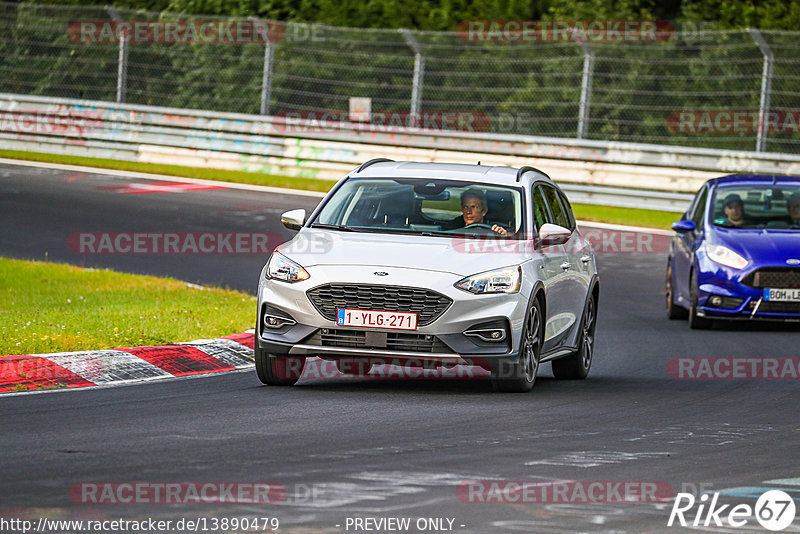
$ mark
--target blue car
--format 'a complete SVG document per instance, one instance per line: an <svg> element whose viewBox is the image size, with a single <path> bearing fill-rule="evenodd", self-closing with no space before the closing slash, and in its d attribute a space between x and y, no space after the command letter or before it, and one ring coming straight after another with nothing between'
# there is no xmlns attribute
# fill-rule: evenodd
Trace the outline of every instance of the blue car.
<svg viewBox="0 0 800 534"><path fill-rule="evenodd" d="M671 242L666 273L666 306L669 319L689 319L690 328L709 329L715 320L754 319L767 320L800 321L800 176L732 175L709 180L701 188L680 220L671 225L676 234Z"/></svg>

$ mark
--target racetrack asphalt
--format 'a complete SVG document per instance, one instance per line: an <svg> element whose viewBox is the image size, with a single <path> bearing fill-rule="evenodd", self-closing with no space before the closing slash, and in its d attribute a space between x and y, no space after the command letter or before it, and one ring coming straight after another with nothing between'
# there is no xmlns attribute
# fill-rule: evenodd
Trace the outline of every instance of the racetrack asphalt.
<svg viewBox="0 0 800 534"><path fill-rule="evenodd" d="M799 356L797 325L734 324L706 332L690 330L685 322L667 320L663 308L664 252L649 253L603 253L598 259L602 283L595 361L588 381L556 381L545 364L533 392L526 395L493 395L486 380L321 378L303 380L294 388L263 387L250 370L193 379L163 380L130 386L2 397L0 447L4 459L0 474L0 518L159 518L163 520L278 517L281 532L355 532L353 519L453 518L451 531L466 533L529 532L674 532L682 529L668 526L671 502L584 502L573 492L554 502L517 502L511 494L502 502L470 502L459 489L471 481L538 482L571 480L581 483L655 482L676 492L702 489L720 493L720 503L755 505L755 496L769 488L783 488L796 500L800 499L798 379L680 378L671 373L676 358L739 358L758 361ZM123 192L138 180L0 164L0 254L9 257L50 260L179 278L190 282L222 285L254 293L263 254L74 254L68 246L69 236L81 232L270 232L289 237L278 221L279 213L295 207L313 208L315 198L224 189L136 194ZM277 504L168 502L93 504L92 484L105 483L105 490L129 483L271 483L286 490ZM747 528L715 527L714 532L764 532L752 517Z"/></svg>

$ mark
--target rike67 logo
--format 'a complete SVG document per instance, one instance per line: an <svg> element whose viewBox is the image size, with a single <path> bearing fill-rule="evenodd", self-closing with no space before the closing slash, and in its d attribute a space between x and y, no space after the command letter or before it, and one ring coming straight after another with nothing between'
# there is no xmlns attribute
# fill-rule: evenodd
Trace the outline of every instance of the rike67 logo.
<svg viewBox="0 0 800 534"><path fill-rule="evenodd" d="M759 496L754 507L747 504L718 504L720 493L703 494L696 498L692 493L678 493L673 504L667 526L671 527L675 523L683 527L719 527L728 526L738 528L752 526L753 517L761 527L770 531L782 531L791 525L795 518L796 506L791 496L782 490L769 490ZM697 504L696 511L692 511Z"/></svg>

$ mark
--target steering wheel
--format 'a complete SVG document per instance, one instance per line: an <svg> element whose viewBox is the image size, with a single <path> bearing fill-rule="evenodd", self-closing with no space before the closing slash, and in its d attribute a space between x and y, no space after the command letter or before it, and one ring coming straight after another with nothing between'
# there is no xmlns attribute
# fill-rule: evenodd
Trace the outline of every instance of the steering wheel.
<svg viewBox="0 0 800 534"><path fill-rule="evenodd" d="M477 229L478 228L492 230L492 225L487 224L483 223L472 223L462 228L465 229L469 229L473 228Z"/></svg>

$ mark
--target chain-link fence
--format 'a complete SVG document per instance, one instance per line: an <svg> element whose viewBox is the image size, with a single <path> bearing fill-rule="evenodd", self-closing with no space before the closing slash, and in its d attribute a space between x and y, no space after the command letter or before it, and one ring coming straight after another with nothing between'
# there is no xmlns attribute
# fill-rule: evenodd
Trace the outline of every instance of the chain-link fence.
<svg viewBox="0 0 800 534"><path fill-rule="evenodd" d="M0 3L0 92L41 95L257 114L290 114L313 119L328 110L346 117L353 97L370 98L373 116L431 117L433 125L442 125L441 117L455 113L458 128L501 133L792 153L800 153L800 32L756 31L676 31L652 41L612 42L539 41L535 42L472 39L464 33L342 28L292 23L270 25L270 38L258 40L236 29L254 21L213 19L88 6L45 6L22 3ZM183 21L178 38L164 38L165 23ZM217 22L213 38L202 38L201 24ZM135 34L135 21L151 27L149 33ZM201 31L200 38L184 39L187 29ZM220 35L219 24L232 23L228 36ZM120 21L129 25L131 33L120 31ZM152 32L161 23L162 37Z"/></svg>

